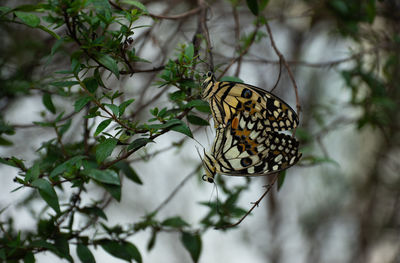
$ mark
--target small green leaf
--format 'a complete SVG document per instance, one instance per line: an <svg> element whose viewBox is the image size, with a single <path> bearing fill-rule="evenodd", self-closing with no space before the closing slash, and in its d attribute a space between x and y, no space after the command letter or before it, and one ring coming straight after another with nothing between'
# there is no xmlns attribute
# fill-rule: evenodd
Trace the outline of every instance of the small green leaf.
<svg viewBox="0 0 400 263"><path fill-rule="evenodd" d="M193 259L193 262L198 262L200 255L202 247L202 244L200 236L198 234L194 234L186 232L182 232L181 239L181 241L190 254L192 259Z"/></svg>
<svg viewBox="0 0 400 263"><path fill-rule="evenodd" d="M88 169L87 169L83 171L83 175L84 174L90 177L99 182L101 182L107 184L115 185L120 186L120 179L118 175L115 171L111 170Z"/></svg>
<svg viewBox="0 0 400 263"><path fill-rule="evenodd" d="M55 176L59 175L67 171L73 167L77 162L86 158L87 158L86 156L78 155L79 156L75 156L59 165L53 170L52 171L49 176L51 178Z"/></svg>
<svg viewBox="0 0 400 263"><path fill-rule="evenodd" d="M133 102L134 102L134 99L130 99L126 101L124 101L124 102L120 104L119 109L119 116L122 116L124 113L126 108Z"/></svg>
<svg viewBox="0 0 400 263"><path fill-rule="evenodd" d="M61 38L57 33L44 26L40 25L39 25L36 27L46 32L55 38L55 39L60 40Z"/></svg>
<svg viewBox="0 0 400 263"><path fill-rule="evenodd" d="M192 43L191 42L188 46L187 48L186 46L185 53L185 58L189 61L187 62L191 62L193 60L194 52L194 47Z"/></svg>
<svg viewBox="0 0 400 263"><path fill-rule="evenodd" d="M91 206L93 207L84 207L80 209L79 208L79 212L83 213L87 215L94 215L104 219L107 220L107 216L106 215L103 211L103 210L96 206Z"/></svg>
<svg viewBox="0 0 400 263"><path fill-rule="evenodd" d="M98 126L94 134L94 136L98 136L106 127L107 129L107 126L111 123L112 119L108 119L103 121L98 125Z"/></svg>
<svg viewBox="0 0 400 263"><path fill-rule="evenodd" d="M21 170L26 170L26 168L24 164L22 159L19 159L13 156L10 158L0 158L0 163L2 163L11 166L19 168L23 169Z"/></svg>
<svg viewBox="0 0 400 263"><path fill-rule="evenodd" d="M124 0L121 2L135 6L140 9L144 12L148 13L147 9L141 2L132 0Z"/></svg>
<svg viewBox="0 0 400 263"><path fill-rule="evenodd" d="M94 77L88 77L83 80L83 82L86 88L89 92L94 93L97 89L99 85L99 84L96 78Z"/></svg>
<svg viewBox="0 0 400 263"><path fill-rule="evenodd" d="M105 184L101 184L101 185L113 198L119 202L121 199L121 186L119 185Z"/></svg>
<svg viewBox="0 0 400 263"><path fill-rule="evenodd" d="M282 187L286 177L286 170L285 170L281 172L280 172L278 179L278 187L277 185L278 192Z"/></svg>
<svg viewBox="0 0 400 263"><path fill-rule="evenodd" d="M143 184L141 180L135 170L130 166L128 162L122 161L119 162L114 165L121 170L127 177L128 178L134 182L141 185Z"/></svg>
<svg viewBox="0 0 400 263"><path fill-rule="evenodd" d="M180 124L172 126L170 129L174 131L179 132L186 135L191 138L193 138L193 135L189 127L183 121L179 120L178 119L179 123ZM171 120L172 121L175 119Z"/></svg>
<svg viewBox="0 0 400 263"><path fill-rule="evenodd" d="M51 94L46 92L47 93L44 93L42 97L42 101L44 105L48 110L54 114L56 113L56 109L53 103L51 96Z"/></svg>
<svg viewBox="0 0 400 263"><path fill-rule="evenodd" d="M244 81L239 78L232 76L225 76L221 78L220 81L228 81L233 82L244 83Z"/></svg>
<svg viewBox="0 0 400 263"><path fill-rule="evenodd" d="M37 162L26 172L25 179L25 181L28 182L34 180L38 178L40 174L40 164L41 163Z"/></svg>
<svg viewBox="0 0 400 263"><path fill-rule="evenodd" d="M119 71L118 66L116 62L113 58L108 55L104 54L102 54L98 56L98 61L113 73L115 74L118 79L119 77Z"/></svg>
<svg viewBox="0 0 400 263"><path fill-rule="evenodd" d="M185 226L189 226L190 225L181 218L182 217L177 216L176 217L172 217L165 220L161 223L163 226L167 226L177 228L181 228Z"/></svg>
<svg viewBox="0 0 400 263"><path fill-rule="evenodd" d="M53 86L58 87L71 87L80 83L77 81L60 81L59 82L55 82L49 83Z"/></svg>
<svg viewBox="0 0 400 263"><path fill-rule="evenodd" d="M24 263L34 263L35 261L35 259L33 253L30 251L29 251L25 254L24 259Z"/></svg>
<svg viewBox="0 0 400 263"><path fill-rule="evenodd" d="M193 124L201 126L208 126L209 124L209 122L208 121L201 118L197 116L193 115L188 115L187 118L188 121Z"/></svg>
<svg viewBox="0 0 400 263"><path fill-rule="evenodd" d="M38 189L40 195L46 203L58 213L60 212L60 209L58 201L58 197L53 187L50 183L50 182L44 179L40 178L38 179L37 179L32 182L32 186Z"/></svg>
<svg viewBox="0 0 400 263"><path fill-rule="evenodd" d="M14 14L19 18L23 21L22 22L29 26L34 28L38 26L40 23L40 19L37 15L30 13L18 11L15 11Z"/></svg>
<svg viewBox="0 0 400 263"><path fill-rule="evenodd" d="M114 256L128 261L129 262L131 262L131 260L135 260L136 262L141 263L142 259L140 253L136 247L132 243L124 241L117 241L106 239L102 239L97 242L105 251Z"/></svg>
<svg viewBox="0 0 400 263"><path fill-rule="evenodd" d="M108 156L110 156L115 147L116 147L118 140L114 138L109 138L98 144L96 148L96 159L98 163L100 163L104 161Z"/></svg>
<svg viewBox="0 0 400 263"><path fill-rule="evenodd" d="M190 101L182 107L184 108L188 108L193 107L197 110L201 112L207 113L211 113L211 111L209 105L206 101L200 100L194 100Z"/></svg>
<svg viewBox="0 0 400 263"><path fill-rule="evenodd" d="M119 112L119 107L117 105L111 104L103 104L106 106L110 109L111 109L111 110L115 116L118 116Z"/></svg>
<svg viewBox="0 0 400 263"><path fill-rule="evenodd" d="M74 104L75 112L79 112L85 105L93 99L91 96L86 95L86 96L81 97L77 100L76 100Z"/></svg>
<svg viewBox="0 0 400 263"><path fill-rule="evenodd" d="M258 4L257 0L246 0L247 5L251 12L256 16L258 16L259 12Z"/></svg>
<svg viewBox="0 0 400 263"><path fill-rule="evenodd" d="M77 254L81 262L86 263L94 263L96 262L94 257L90 250L89 250L87 246L84 245L79 243L77 246Z"/></svg>
<svg viewBox="0 0 400 263"><path fill-rule="evenodd" d="M148 143L154 142L153 140L146 138L140 138L135 140L128 146L127 150L129 151L131 150L135 151L140 148L144 146Z"/></svg>
<svg viewBox="0 0 400 263"><path fill-rule="evenodd" d="M5 139L4 137L0 136L0 145L3 146L11 146L14 144L9 140Z"/></svg>
<svg viewBox="0 0 400 263"><path fill-rule="evenodd" d="M73 262L73 260L70 254L69 247L68 238L67 240L66 234L57 234L55 238L54 237L55 244L55 248L56 246L58 253L59 251L59 256L63 257L61 258L66 258L69 262Z"/></svg>

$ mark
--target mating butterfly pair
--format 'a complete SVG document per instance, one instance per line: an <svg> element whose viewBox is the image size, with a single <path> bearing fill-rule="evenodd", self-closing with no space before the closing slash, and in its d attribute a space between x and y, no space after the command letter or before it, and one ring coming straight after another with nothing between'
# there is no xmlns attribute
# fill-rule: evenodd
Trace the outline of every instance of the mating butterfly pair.
<svg viewBox="0 0 400 263"><path fill-rule="evenodd" d="M260 176L281 171L295 164L300 159L301 155L298 151L299 142L290 136L277 132L293 129L298 125L298 116L291 107L279 98L264 90L247 84L227 81L217 82L213 74L209 72L203 84L203 98L209 102L216 129L216 136L210 153L204 153L203 163L206 174L202 176L204 180L212 183L216 173L238 176Z"/></svg>

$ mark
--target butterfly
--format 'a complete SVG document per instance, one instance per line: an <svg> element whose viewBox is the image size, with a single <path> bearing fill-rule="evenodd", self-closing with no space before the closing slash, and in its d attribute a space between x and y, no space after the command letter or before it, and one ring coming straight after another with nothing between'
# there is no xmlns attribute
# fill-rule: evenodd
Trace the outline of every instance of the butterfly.
<svg viewBox="0 0 400 263"><path fill-rule="evenodd" d="M220 125L226 126L230 120L232 120L237 113L246 112L251 116L253 120L258 119L262 119L264 127L267 131L281 131L293 129L297 126L299 122L298 117L294 110L286 103L282 100L274 95L260 88L247 84L228 81L217 82L212 72L208 72L202 85L203 91L202 97L209 102L215 125L215 129Z"/></svg>
<svg viewBox="0 0 400 263"><path fill-rule="evenodd" d="M299 142L291 136L273 131L266 130L263 121L260 119L253 120L251 114L246 113L236 114L234 118L225 126L221 124L216 128L216 136L210 153L204 152L203 164L206 174L201 178L205 181L214 182L214 177L217 173L235 176L262 176L281 171L297 163L302 154L298 150Z"/></svg>

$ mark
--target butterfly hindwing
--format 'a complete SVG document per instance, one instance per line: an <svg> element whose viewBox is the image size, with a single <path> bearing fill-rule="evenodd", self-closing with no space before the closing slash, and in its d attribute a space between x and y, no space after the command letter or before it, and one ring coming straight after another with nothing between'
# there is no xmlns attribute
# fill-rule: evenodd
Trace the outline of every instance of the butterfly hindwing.
<svg viewBox="0 0 400 263"><path fill-rule="evenodd" d="M263 130L262 125L257 124L261 120L252 121L251 118L247 118L241 115L237 115L232 121L228 128L221 125L216 129L216 137L210 154L216 172L236 176L256 176L265 175L283 170L293 165L300 159L301 155L298 151L298 141L290 136L276 132ZM247 128L250 124L251 129Z"/></svg>

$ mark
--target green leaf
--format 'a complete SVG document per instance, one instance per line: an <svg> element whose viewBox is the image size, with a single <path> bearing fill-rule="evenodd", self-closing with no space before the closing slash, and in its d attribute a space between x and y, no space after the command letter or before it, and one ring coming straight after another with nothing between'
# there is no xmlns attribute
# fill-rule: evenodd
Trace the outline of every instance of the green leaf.
<svg viewBox="0 0 400 263"><path fill-rule="evenodd" d="M119 112L119 107L117 105L111 104L103 104L106 106L110 109L111 109L111 110L115 116L118 116Z"/></svg>
<svg viewBox="0 0 400 263"><path fill-rule="evenodd" d="M2 163L11 166L15 167L20 168L23 170L27 169L26 168L24 164L22 159L19 159L13 156L10 158L0 158L0 163Z"/></svg>
<svg viewBox="0 0 400 263"><path fill-rule="evenodd" d="M140 253L136 247L132 243L124 241L122 242L112 240L108 239L103 239L99 241L98 242L103 249L110 254L118 258L120 258L128 261L131 262L131 260L135 260L136 262L141 263L142 259Z"/></svg>
<svg viewBox="0 0 400 263"><path fill-rule="evenodd" d="M260 1L259 10L263 11L269 2L269 0L258 0Z"/></svg>
<svg viewBox="0 0 400 263"><path fill-rule="evenodd" d="M121 199L121 186L119 185L105 184L101 184L101 185L113 198L119 202Z"/></svg>
<svg viewBox="0 0 400 263"><path fill-rule="evenodd" d="M113 73L115 74L118 79L119 77L119 70L116 62L113 58L108 55L104 54L102 54L98 56L98 61Z"/></svg>
<svg viewBox="0 0 400 263"><path fill-rule="evenodd" d="M129 179L136 183L141 185L143 184L141 180L135 170L130 166L128 162L122 161L119 162L114 165L121 170L127 177Z"/></svg>
<svg viewBox="0 0 400 263"><path fill-rule="evenodd" d="M181 228L185 226L189 226L190 225L181 218L182 217L177 216L176 217L172 217L165 220L161 223L163 226L167 226L177 228Z"/></svg>
<svg viewBox="0 0 400 263"><path fill-rule="evenodd" d="M24 259L24 263L34 263L35 261L35 259L33 253L30 251L29 251L25 254Z"/></svg>
<svg viewBox="0 0 400 263"><path fill-rule="evenodd" d="M188 108L193 107L199 111L202 112L207 113L211 113L211 111L209 105L206 101L200 100L192 100L183 106L183 108Z"/></svg>
<svg viewBox="0 0 400 263"><path fill-rule="evenodd" d="M39 25L36 27L46 32L58 40L62 39L61 38L57 33L44 26L40 25Z"/></svg>
<svg viewBox="0 0 400 263"><path fill-rule="evenodd" d="M124 242L124 244L123 245L128 254L130 255L131 259L135 260L136 262L140 263L142 262L142 258L140 253L136 246L133 244L129 242Z"/></svg>
<svg viewBox="0 0 400 263"><path fill-rule="evenodd" d="M56 113L56 109L53 103L51 96L51 94L46 92L47 93L44 93L42 97L42 101L44 105L48 110L54 114Z"/></svg>
<svg viewBox="0 0 400 263"><path fill-rule="evenodd" d="M77 81L60 81L59 82L55 82L49 83L53 86L58 87L71 87L80 83Z"/></svg>
<svg viewBox="0 0 400 263"><path fill-rule="evenodd" d="M121 2L135 6L145 12L148 13L147 9L141 2L132 0L124 0Z"/></svg>
<svg viewBox="0 0 400 263"><path fill-rule="evenodd" d="M181 239L181 241L190 254L192 259L193 259L193 262L198 262L200 255L202 247L202 244L200 236L197 234L193 234L186 232L182 232Z"/></svg>
<svg viewBox="0 0 400 263"><path fill-rule="evenodd" d="M246 0L247 5L251 12L256 16L258 16L259 13L259 9L257 0Z"/></svg>
<svg viewBox="0 0 400 263"><path fill-rule="evenodd" d="M0 145L3 146L12 146L13 144L12 142L4 138L5 137L0 136Z"/></svg>
<svg viewBox="0 0 400 263"><path fill-rule="evenodd" d="M201 118L197 116L193 115L189 115L186 117L189 122L196 125L203 126L208 126L209 124L209 122L208 121Z"/></svg>
<svg viewBox="0 0 400 263"><path fill-rule="evenodd" d="M146 138L140 138L135 140L128 146L127 150L129 151L131 150L135 151L140 148L144 146L148 143L154 142L153 140Z"/></svg>
<svg viewBox="0 0 400 263"><path fill-rule="evenodd" d="M55 248L56 246L58 253L59 251L58 255L61 257L68 259L69 262L73 262L73 260L70 254L69 247L68 238L67 240L66 234L59 234L54 238L55 244Z"/></svg>
<svg viewBox="0 0 400 263"><path fill-rule="evenodd" d="M58 197L53 187L50 183L50 182L44 179L40 178L38 179L37 179L32 182L32 186L38 189L40 195L46 203L58 213L60 213L60 209L58 199Z"/></svg>
<svg viewBox="0 0 400 263"><path fill-rule="evenodd" d="M89 92L94 93L97 89L99 85L99 84L96 78L94 77L88 77L83 80L83 82L85 86Z"/></svg>
<svg viewBox="0 0 400 263"><path fill-rule="evenodd" d="M98 136L106 127L107 129L107 126L111 123L112 119L108 119L103 121L98 125L98 126L94 134L94 136Z"/></svg>
<svg viewBox="0 0 400 263"><path fill-rule="evenodd" d="M87 169L85 170L83 170L83 175L84 174L90 177L99 182L101 182L107 184L115 185L120 186L120 179L118 175L115 171L111 170L88 169Z"/></svg>
<svg viewBox="0 0 400 263"><path fill-rule="evenodd" d="M281 172L280 172L278 179L278 184L277 186L278 192L282 187L286 177L286 170L285 170Z"/></svg>
<svg viewBox="0 0 400 263"><path fill-rule="evenodd" d="M86 96L81 97L77 100L76 100L74 104L75 112L79 112L85 105L93 99L91 96L86 95Z"/></svg>
<svg viewBox="0 0 400 263"><path fill-rule="evenodd" d="M79 243L77 246L77 254L81 262L86 263L94 263L96 262L94 257L90 250L89 250L87 246L84 245Z"/></svg>
<svg viewBox="0 0 400 263"><path fill-rule="evenodd" d="M232 76L225 76L221 78L220 81L228 81L233 82L244 83L244 81L239 78Z"/></svg>
<svg viewBox="0 0 400 263"><path fill-rule="evenodd" d="M34 180L38 178L40 174L40 164L41 163L37 162L26 172L25 178L25 182L28 182Z"/></svg>
<svg viewBox="0 0 400 263"><path fill-rule="evenodd" d="M22 22L29 26L34 28L38 26L40 23L40 19L37 15L30 13L18 11L15 11L14 13L18 18L22 20Z"/></svg>
<svg viewBox="0 0 400 263"><path fill-rule="evenodd" d="M187 62L191 62L193 60L194 52L194 47L192 43L191 42L188 46L187 48L186 46L185 53L185 58L189 61Z"/></svg>
<svg viewBox="0 0 400 263"><path fill-rule="evenodd" d="M97 216L106 220L108 220L106 215L103 211L103 210L96 206L92 206L90 207L84 207L80 209L79 208L79 212L83 213L87 215L93 215Z"/></svg>
<svg viewBox="0 0 400 263"><path fill-rule="evenodd" d="M77 162L86 158L87 158L86 156L78 155L79 156L75 156L59 165L53 170L52 171L49 176L51 178L55 176L59 175L67 171L73 167Z"/></svg>
<svg viewBox="0 0 400 263"><path fill-rule="evenodd" d="M122 116L124 113L126 108L133 102L134 102L134 99L130 99L126 101L124 101L124 102L120 104L119 109L119 116Z"/></svg>
<svg viewBox="0 0 400 263"><path fill-rule="evenodd" d="M191 131L189 127L182 121L177 119L173 119L168 122L173 121L176 123L178 123L178 125L175 125L170 128L170 129L174 131L179 132L186 135L191 138L193 138L192 132Z"/></svg>
<svg viewBox="0 0 400 263"><path fill-rule="evenodd" d="M115 147L116 147L118 140L114 138L109 138L107 139L106 139L98 145L97 144L96 151L96 159L98 163L100 163L104 161L108 156L110 156Z"/></svg>

